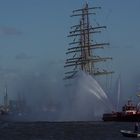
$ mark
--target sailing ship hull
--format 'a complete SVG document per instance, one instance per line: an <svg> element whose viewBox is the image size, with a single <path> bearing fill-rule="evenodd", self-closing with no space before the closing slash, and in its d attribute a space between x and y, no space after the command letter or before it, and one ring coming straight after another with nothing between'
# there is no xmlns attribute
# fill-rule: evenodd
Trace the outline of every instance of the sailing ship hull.
<svg viewBox="0 0 140 140"><path fill-rule="evenodd" d="M140 120L140 114L124 114L120 113L116 114L110 114L112 113L108 114L103 114L103 116L102 120L105 121L111 121L126 122L139 122Z"/></svg>

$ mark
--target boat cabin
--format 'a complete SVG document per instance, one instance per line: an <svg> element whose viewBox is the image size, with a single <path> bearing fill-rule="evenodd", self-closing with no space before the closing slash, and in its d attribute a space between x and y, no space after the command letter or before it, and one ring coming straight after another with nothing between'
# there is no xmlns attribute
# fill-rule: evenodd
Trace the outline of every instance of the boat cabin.
<svg viewBox="0 0 140 140"><path fill-rule="evenodd" d="M128 100L127 106L126 103L122 108L123 113L127 114L127 115L131 114L130 115L138 113L137 112L137 107L134 105L133 104L131 100Z"/></svg>

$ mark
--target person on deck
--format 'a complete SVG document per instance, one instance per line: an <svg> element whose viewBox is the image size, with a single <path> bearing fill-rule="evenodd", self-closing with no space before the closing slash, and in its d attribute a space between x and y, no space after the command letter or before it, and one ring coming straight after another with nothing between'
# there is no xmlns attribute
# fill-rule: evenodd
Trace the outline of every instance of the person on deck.
<svg viewBox="0 0 140 140"><path fill-rule="evenodd" d="M136 123L135 124L134 132L138 132L139 125L140 124Z"/></svg>

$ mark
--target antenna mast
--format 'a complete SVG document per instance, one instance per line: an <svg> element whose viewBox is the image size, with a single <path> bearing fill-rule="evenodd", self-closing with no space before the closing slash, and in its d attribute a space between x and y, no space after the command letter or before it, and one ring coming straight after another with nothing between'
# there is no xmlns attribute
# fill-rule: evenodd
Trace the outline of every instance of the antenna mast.
<svg viewBox="0 0 140 140"><path fill-rule="evenodd" d="M104 49L107 45L108 47L109 43L94 43L91 38L93 34L101 33L102 29L106 28L106 26L92 26L90 25L90 21L89 19L90 15L96 15L95 10L100 9L102 8L100 7L89 7L87 2L86 4L83 8L79 9L73 11L71 17L80 17L80 19L79 24L72 26L68 36L69 37L73 38L73 42L69 43L70 46L67 51L66 54L69 55L68 58L65 63L65 68L69 67L72 68L71 70L65 73L65 75L66 75L64 79L70 79L74 78L79 69L91 75L105 75L114 73L112 71L108 71L104 69L100 70L98 70L100 69L95 67L95 64L99 62L104 62L110 59L113 59L110 57L103 57L97 56L94 54L94 50L99 49Z"/></svg>

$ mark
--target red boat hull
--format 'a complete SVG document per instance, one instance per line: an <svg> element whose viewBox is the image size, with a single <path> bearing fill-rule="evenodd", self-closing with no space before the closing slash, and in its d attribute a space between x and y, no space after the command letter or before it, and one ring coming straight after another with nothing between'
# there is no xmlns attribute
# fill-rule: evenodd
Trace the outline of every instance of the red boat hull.
<svg viewBox="0 0 140 140"><path fill-rule="evenodd" d="M113 114L109 113L111 114L103 114L103 119L102 117L103 121L113 121L128 122L139 122L140 120L140 114L123 114L119 113Z"/></svg>

